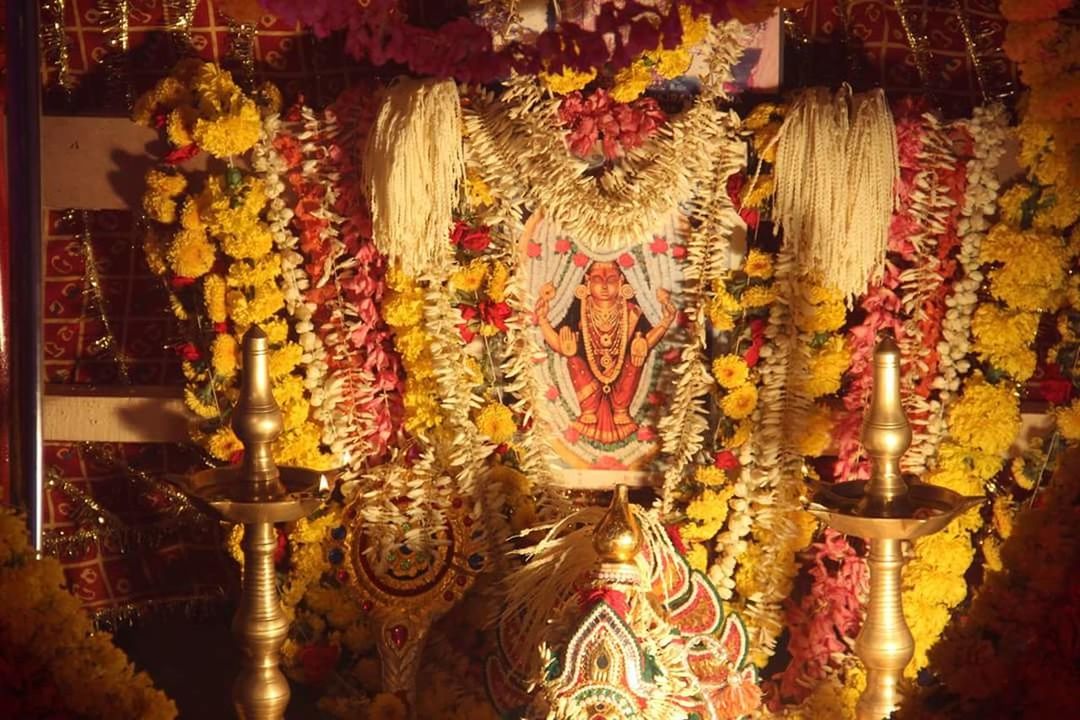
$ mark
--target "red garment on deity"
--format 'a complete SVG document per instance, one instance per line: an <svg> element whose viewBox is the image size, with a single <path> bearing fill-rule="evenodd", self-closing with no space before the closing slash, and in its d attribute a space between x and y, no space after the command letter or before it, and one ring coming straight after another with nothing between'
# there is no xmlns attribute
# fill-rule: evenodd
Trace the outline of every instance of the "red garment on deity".
<svg viewBox="0 0 1080 720"><path fill-rule="evenodd" d="M629 409L643 373L643 366L635 366L630 357L630 346L635 334L640 333L643 338L650 326L643 319L641 310L634 302L627 302L627 309L630 316L629 329L623 351L623 365L611 384L606 385L595 375L586 357L585 343L590 341L584 334L577 354L566 359L569 373L581 411L579 417L570 424L581 436L603 444L612 444L622 441L636 433L639 426L631 417Z"/></svg>

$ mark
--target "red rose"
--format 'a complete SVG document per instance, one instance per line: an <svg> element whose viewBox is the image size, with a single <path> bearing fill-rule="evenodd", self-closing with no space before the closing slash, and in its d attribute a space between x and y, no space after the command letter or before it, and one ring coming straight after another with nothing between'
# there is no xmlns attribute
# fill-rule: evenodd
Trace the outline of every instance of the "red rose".
<svg viewBox="0 0 1080 720"><path fill-rule="evenodd" d="M527 245L527 249L526 253L528 257L535 259L535 258L539 258L542 252L542 248L540 244L530 241Z"/></svg>
<svg viewBox="0 0 1080 720"><path fill-rule="evenodd" d="M196 144L192 143L186 146L172 150L165 156L164 161L169 164L179 164L199 154L201 150Z"/></svg>
<svg viewBox="0 0 1080 720"><path fill-rule="evenodd" d="M192 341L177 346L176 350L183 359L187 361L198 361L201 357L201 353Z"/></svg>
<svg viewBox="0 0 1080 720"><path fill-rule="evenodd" d="M492 243L488 228L483 226L473 227L462 221L457 221L451 233L451 243L469 252L478 253L487 248Z"/></svg>
<svg viewBox="0 0 1080 720"><path fill-rule="evenodd" d="M714 460L715 467L723 470L736 469L741 465L735 455L729 450L725 450L720 452L716 453Z"/></svg>
<svg viewBox="0 0 1080 720"><path fill-rule="evenodd" d="M632 267L635 263L633 256L629 253L624 252L619 256L617 261L620 266L624 268L628 268Z"/></svg>

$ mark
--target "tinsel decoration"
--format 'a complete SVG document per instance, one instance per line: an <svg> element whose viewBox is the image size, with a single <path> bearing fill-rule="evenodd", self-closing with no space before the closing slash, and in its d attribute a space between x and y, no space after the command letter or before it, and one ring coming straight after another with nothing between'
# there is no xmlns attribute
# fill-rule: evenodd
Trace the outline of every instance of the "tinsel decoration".
<svg viewBox="0 0 1080 720"><path fill-rule="evenodd" d="M913 55L915 65L920 79L920 83L926 96L934 107L938 105L934 90L933 78L930 71L929 63L931 55L930 41L925 32L925 14L922 19L924 27L917 31L908 12L915 12L909 11L905 4L904 0L894 0L897 13L903 31Z"/></svg>
<svg viewBox="0 0 1080 720"><path fill-rule="evenodd" d="M62 217L62 222L66 225L72 224L78 214L80 228L77 236L81 252L84 258L84 269L83 288L87 311L95 311L102 328L102 334L90 344L88 349L92 357L107 352L116 364L119 377L126 384L131 384L128 362L128 358L118 342L109 317L108 307L104 294L96 257L93 246L91 213L87 210L67 210Z"/></svg>
<svg viewBox="0 0 1080 720"><path fill-rule="evenodd" d="M42 0L40 20L41 24L40 30L45 62L55 67L57 75L57 84L63 92L68 102L72 99L75 83L69 67L69 53L64 22L65 0Z"/></svg>
<svg viewBox="0 0 1080 720"><path fill-rule="evenodd" d="M230 38L229 56L238 65L240 72L234 74L237 82L248 94L254 90L255 80L255 42L257 30L255 24L236 20L230 17L228 23Z"/></svg>
<svg viewBox="0 0 1080 720"><path fill-rule="evenodd" d="M129 53L130 45L129 0L98 0L99 20L105 40L106 54L102 61L105 68L109 93L121 99L125 108L129 110L134 106L134 89L131 76Z"/></svg>
<svg viewBox="0 0 1080 720"><path fill-rule="evenodd" d="M197 0L163 0L162 4L166 28L168 32L175 54L181 57L192 53L192 30Z"/></svg>
<svg viewBox="0 0 1080 720"><path fill-rule="evenodd" d="M211 520L170 484L142 470L132 467L118 457L111 448L91 443L82 443L78 451L97 464L105 466L129 482L138 486L144 495L159 494L168 500L167 506L153 522L136 525L130 525L87 493L62 476L55 467L48 471L45 483L47 490L57 490L70 501L72 508L71 516L78 529L60 529L47 533L44 542L45 551L62 559L81 556L95 543L106 541L124 553L136 547L154 548L186 528L201 527L209 529Z"/></svg>
<svg viewBox="0 0 1080 720"><path fill-rule="evenodd" d="M220 607L226 597L225 590L220 587L204 587L205 594L192 597L158 598L150 598L113 605L93 612L92 621L98 629L112 632L122 626L131 626L143 618L151 615L158 618L164 615L174 615L181 612L185 618L198 620L210 617L216 609Z"/></svg>
<svg viewBox="0 0 1080 720"><path fill-rule="evenodd" d="M980 37L973 34L966 7L966 0L953 0L958 24L964 39L966 49L983 103L988 104L996 100L1001 100L1016 93L1015 83L1008 77L995 83L991 79L988 66L992 64L1000 65L1009 63L1002 50L995 42L986 43L986 32ZM984 48L980 50L980 42Z"/></svg>

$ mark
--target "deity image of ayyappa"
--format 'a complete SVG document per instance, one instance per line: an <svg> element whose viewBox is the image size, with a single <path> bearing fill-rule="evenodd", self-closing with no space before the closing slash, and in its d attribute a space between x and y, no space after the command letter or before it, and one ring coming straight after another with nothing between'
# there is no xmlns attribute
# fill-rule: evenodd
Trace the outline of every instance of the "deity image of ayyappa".
<svg viewBox="0 0 1080 720"><path fill-rule="evenodd" d="M635 292L615 262L593 261L585 272L583 282L574 289L576 300L560 327L555 327L548 317L549 306L557 291L550 281L542 286L535 308L538 326L547 345L565 358L580 410L571 427L584 437L603 444L617 443L633 435L639 428L630 413L630 406L637 390L649 352L661 341L678 314L668 289L656 289L656 298L663 312L657 325L651 325L634 299Z"/></svg>

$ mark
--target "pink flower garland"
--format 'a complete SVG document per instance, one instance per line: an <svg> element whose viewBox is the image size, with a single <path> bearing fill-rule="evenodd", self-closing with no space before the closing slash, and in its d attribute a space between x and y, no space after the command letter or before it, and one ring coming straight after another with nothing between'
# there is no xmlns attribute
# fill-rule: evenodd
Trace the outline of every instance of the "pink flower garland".
<svg viewBox="0 0 1080 720"><path fill-rule="evenodd" d="M733 17L729 0L689 0L670 4L666 11L631 0L621 4L605 3L595 20L595 29L589 30L571 22L560 22L556 28L540 33L534 45L515 41L496 51L491 31L464 17L454 17L435 29L410 23L396 0L373 0L363 3L352 0L260 0L265 8L287 22L299 22L312 27L317 36L324 37L335 31L345 30L345 51L355 58L379 66L389 63L401 64L413 73L474 83L487 83L509 76L511 69L530 75L544 69L557 73L568 67L581 72L606 65L613 73L629 65L639 55L660 45L669 50L681 42L683 30L678 7L687 7L695 17L706 13L715 24Z"/></svg>
<svg viewBox="0 0 1080 720"><path fill-rule="evenodd" d="M345 379L340 408L354 418L361 442L371 450L366 464L373 464L384 457L400 430L403 412L402 400L403 374L400 358L395 351L391 332L382 320L379 309L385 289L386 259L376 248L371 236L370 216L360 190L360 174L357 161L374 117L373 88L358 85L347 90L325 111L336 130L325 138L327 161L336 174L334 210L343 220L340 232L349 262L340 269L335 279L340 295L340 302L324 328L331 369Z"/></svg>
<svg viewBox="0 0 1080 720"><path fill-rule="evenodd" d="M810 563L809 574L812 583L809 592L797 602L789 599L785 607L786 624L790 630L788 649L792 657L790 664L768 688L770 708L776 710L782 702L799 702L807 696L815 681L825 678L834 654L849 652L847 639L855 637L861 627L864 601L869 589L869 569L842 534L827 528L821 541L813 544L806 550Z"/></svg>

